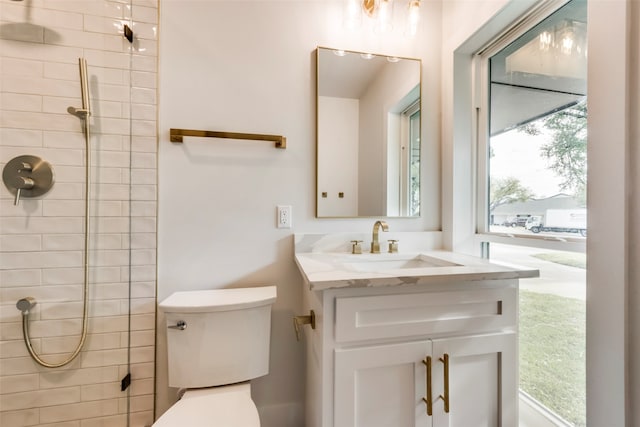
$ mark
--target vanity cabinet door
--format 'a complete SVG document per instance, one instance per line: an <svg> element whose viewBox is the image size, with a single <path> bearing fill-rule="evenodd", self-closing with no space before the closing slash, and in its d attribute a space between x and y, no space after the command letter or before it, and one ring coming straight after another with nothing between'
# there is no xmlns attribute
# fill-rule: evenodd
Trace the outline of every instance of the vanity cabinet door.
<svg viewBox="0 0 640 427"><path fill-rule="evenodd" d="M434 401L433 414L433 425L439 427L479 427L518 426L517 400L518 394L516 357L517 353L517 341L515 331L502 333L432 340L433 356L432 381ZM448 379L446 374L445 355L448 355ZM445 400L448 396L449 403L448 413L445 409Z"/></svg>
<svg viewBox="0 0 640 427"><path fill-rule="evenodd" d="M432 425L431 417L427 415L423 397L426 397L426 367L422 361L431 353L431 341L422 341L335 350L334 397L334 427L427 427Z"/></svg>

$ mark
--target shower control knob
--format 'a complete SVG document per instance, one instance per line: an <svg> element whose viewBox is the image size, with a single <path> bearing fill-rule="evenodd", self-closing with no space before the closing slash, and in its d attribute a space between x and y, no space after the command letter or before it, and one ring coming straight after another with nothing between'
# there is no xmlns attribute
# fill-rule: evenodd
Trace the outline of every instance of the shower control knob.
<svg viewBox="0 0 640 427"><path fill-rule="evenodd" d="M33 188L35 184L34 180L26 177L21 176L16 180L19 182L16 186L16 192L15 196L14 205L18 205L20 198L20 197L22 190L29 190Z"/></svg>
<svg viewBox="0 0 640 427"><path fill-rule="evenodd" d="M4 183L8 190L15 196L14 205L18 205L21 198L29 198L41 196L50 190L54 182L54 177L51 165L37 156L23 155L10 160L4 167L2 177Z"/></svg>

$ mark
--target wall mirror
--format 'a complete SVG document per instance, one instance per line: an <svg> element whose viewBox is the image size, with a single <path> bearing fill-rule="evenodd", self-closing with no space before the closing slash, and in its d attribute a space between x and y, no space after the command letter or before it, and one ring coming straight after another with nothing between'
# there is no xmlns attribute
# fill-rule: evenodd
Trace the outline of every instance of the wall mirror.
<svg viewBox="0 0 640 427"><path fill-rule="evenodd" d="M317 48L317 194L316 217L415 217L420 215L420 136L421 130L420 109L421 63L419 59L402 58L325 48Z"/></svg>

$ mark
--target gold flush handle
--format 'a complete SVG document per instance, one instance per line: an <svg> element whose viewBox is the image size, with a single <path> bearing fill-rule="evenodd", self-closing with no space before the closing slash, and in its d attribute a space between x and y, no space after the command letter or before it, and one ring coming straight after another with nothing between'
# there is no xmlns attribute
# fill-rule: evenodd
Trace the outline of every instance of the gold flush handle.
<svg viewBox="0 0 640 427"><path fill-rule="evenodd" d="M293 316L293 324L296 335L297 341L301 341L300 340L301 325L310 324L312 329L315 329L316 325L316 318L314 310L310 310L310 315Z"/></svg>

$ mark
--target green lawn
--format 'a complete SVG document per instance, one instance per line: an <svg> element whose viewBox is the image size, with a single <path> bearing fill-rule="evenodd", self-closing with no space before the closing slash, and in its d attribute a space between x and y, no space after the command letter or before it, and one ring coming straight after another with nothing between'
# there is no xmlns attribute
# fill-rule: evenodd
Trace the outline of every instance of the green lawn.
<svg viewBox="0 0 640 427"><path fill-rule="evenodd" d="M582 253L562 252L554 252L550 253L545 253L535 254L531 256L544 260L568 266L586 269L586 254Z"/></svg>
<svg viewBox="0 0 640 427"><path fill-rule="evenodd" d="M584 301L552 295L526 291L520 291L520 388L566 420L577 426L586 426L585 329L585 305Z"/></svg>

